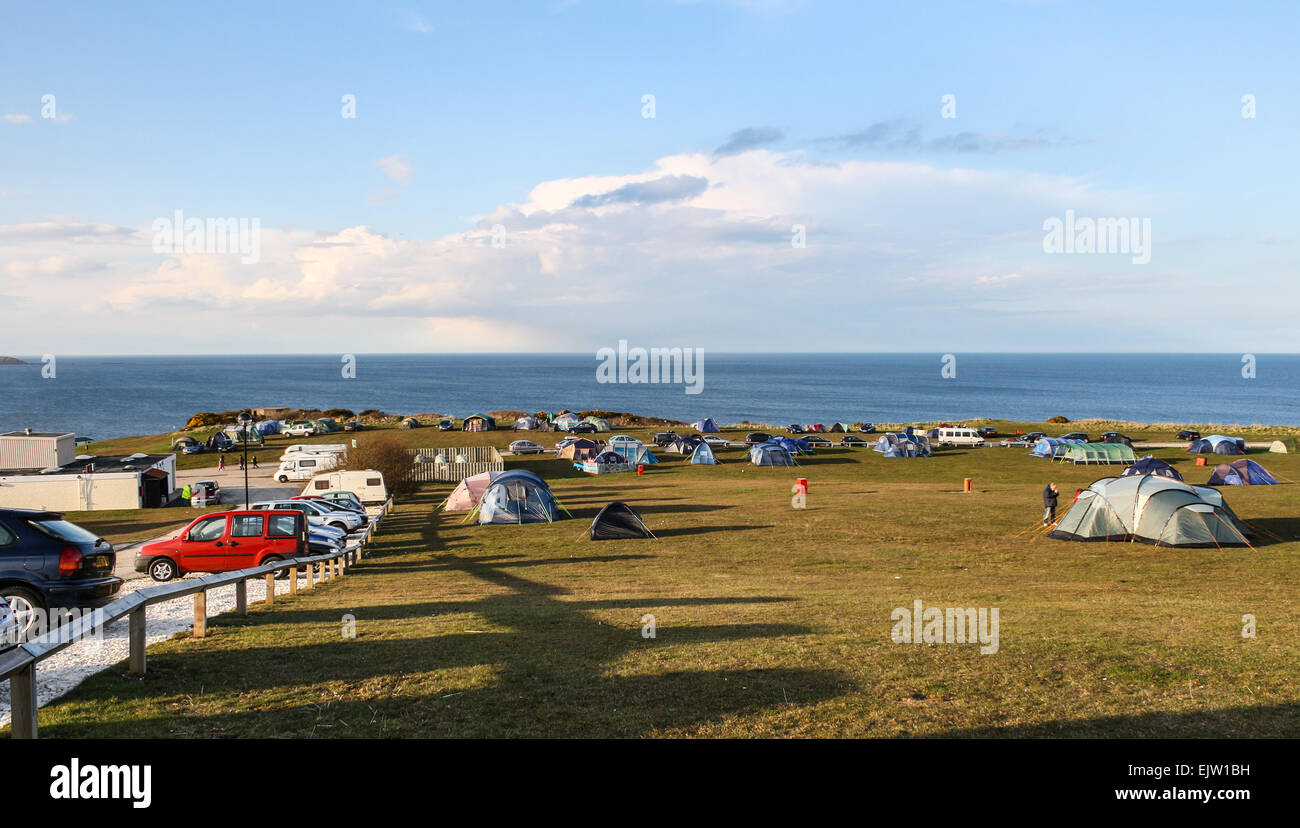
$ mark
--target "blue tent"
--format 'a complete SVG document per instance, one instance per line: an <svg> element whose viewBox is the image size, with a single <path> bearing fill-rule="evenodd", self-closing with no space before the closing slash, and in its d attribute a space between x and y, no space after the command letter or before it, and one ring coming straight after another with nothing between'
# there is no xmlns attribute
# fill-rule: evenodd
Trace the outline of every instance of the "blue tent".
<svg viewBox="0 0 1300 828"><path fill-rule="evenodd" d="M712 417L707 417L691 425L700 433L720 433L720 430Z"/></svg>
<svg viewBox="0 0 1300 828"><path fill-rule="evenodd" d="M1168 462L1146 455L1127 467L1121 472L1121 476L1146 475L1155 475L1183 481L1183 479L1179 472L1171 466Z"/></svg>
<svg viewBox="0 0 1300 828"><path fill-rule="evenodd" d="M792 454L784 448L771 442L765 442L752 446L749 452L750 462L756 466L793 466L794 462Z"/></svg>
<svg viewBox="0 0 1300 828"><path fill-rule="evenodd" d="M696 447L692 453L689 463L694 464L716 465L718 462L711 448L707 443L701 442Z"/></svg>
<svg viewBox="0 0 1300 828"><path fill-rule="evenodd" d="M1045 437L1038 440L1030 452L1030 456L1051 458L1061 456L1065 451L1068 445L1074 443L1082 443L1083 441L1075 439L1065 440L1066 439Z"/></svg>
<svg viewBox="0 0 1300 828"><path fill-rule="evenodd" d="M637 453L633 462L637 464L645 465L658 464L658 460L648 447L642 445Z"/></svg>
<svg viewBox="0 0 1300 828"><path fill-rule="evenodd" d="M543 480L534 473L522 470L511 470L497 475L485 491L476 508L478 524L511 524L551 522L560 518L560 506Z"/></svg>
<svg viewBox="0 0 1300 828"><path fill-rule="evenodd" d="M908 440L900 440L883 452L883 456L889 458L909 458L922 456L919 445L915 442Z"/></svg>
<svg viewBox="0 0 1300 828"><path fill-rule="evenodd" d="M1244 458L1229 464L1221 464L1215 467L1206 485L1277 485L1278 481L1266 470L1256 462Z"/></svg>
<svg viewBox="0 0 1300 828"><path fill-rule="evenodd" d="M280 433L280 421L276 420L264 420L254 424L254 429L258 434L265 435L271 435Z"/></svg>
<svg viewBox="0 0 1300 828"><path fill-rule="evenodd" d="M1186 451L1193 453L1241 454L1245 454L1245 442L1240 438L1234 438L1216 434L1193 441Z"/></svg>
<svg viewBox="0 0 1300 828"><path fill-rule="evenodd" d="M765 442L769 444L775 445L786 450L793 456L801 454L807 454L811 452L809 444L805 440L786 437L776 437Z"/></svg>

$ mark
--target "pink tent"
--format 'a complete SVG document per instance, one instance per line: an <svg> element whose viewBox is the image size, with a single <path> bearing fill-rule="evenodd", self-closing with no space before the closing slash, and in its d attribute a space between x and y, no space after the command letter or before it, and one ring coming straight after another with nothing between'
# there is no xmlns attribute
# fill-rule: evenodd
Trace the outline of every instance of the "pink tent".
<svg viewBox="0 0 1300 828"><path fill-rule="evenodd" d="M470 511L475 507L491 483L500 472L489 471L464 478L447 499L444 506L444 511Z"/></svg>

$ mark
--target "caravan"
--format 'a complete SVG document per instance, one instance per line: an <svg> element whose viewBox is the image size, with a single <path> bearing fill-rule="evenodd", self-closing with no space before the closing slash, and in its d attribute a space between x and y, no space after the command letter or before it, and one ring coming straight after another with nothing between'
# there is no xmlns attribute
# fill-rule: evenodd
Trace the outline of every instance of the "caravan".
<svg viewBox="0 0 1300 828"><path fill-rule="evenodd" d="M353 492L363 503L384 502L389 498L382 472L371 469L364 470L346 470L314 475L301 494L326 496L330 492Z"/></svg>
<svg viewBox="0 0 1300 828"><path fill-rule="evenodd" d="M293 454L300 454L315 453L319 454L340 453L346 453L348 446L344 444L326 444L322 443L318 444L307 443L305 444L293 444L285 448L283 457Z"/></svg>

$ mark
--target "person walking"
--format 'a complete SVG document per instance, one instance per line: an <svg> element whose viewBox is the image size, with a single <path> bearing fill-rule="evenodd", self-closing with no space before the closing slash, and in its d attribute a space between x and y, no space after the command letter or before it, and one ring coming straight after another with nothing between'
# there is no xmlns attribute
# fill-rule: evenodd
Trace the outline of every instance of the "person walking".
<svg viewBox="0 0 1300 828"><path fill-rule="evenodd" d="M1054 482L1048 484L1043 491L1043 496L1044 512L1042 522L1042 526L1047 526L1056 522L1056 510L1058 501L1059 493L1058 485Z"/></svg>
<svg viewBox="0 0 1300 828"><path fill-rule="evenodd" d="M225 458L224 454L219 455L218 470L221 471L225 471Z"/></svg>
<svg viewBox="0 0 1300 828"><path fill-rule="evenodd" d="M259 468L257 456L253 455L251 459L252 468L257 469Z"/></svg>

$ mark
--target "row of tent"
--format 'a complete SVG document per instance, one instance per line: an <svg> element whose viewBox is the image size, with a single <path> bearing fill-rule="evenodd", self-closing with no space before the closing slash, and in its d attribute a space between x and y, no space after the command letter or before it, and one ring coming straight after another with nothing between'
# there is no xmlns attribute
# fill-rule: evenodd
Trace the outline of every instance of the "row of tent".
<svg viewBox="0 0 1300 828"><path fill-rule="evenodd" d="M933 453L931 444L927 435L917 431L910 426L900 433L888 432L880 436L871 448L888 458L901 458L930 457Z"/></svg>
<svg viewBox="0 0 1300 828"><path fill-rule="evenodd" d="M1279 481L1259 464L1252 460L1244 458L1228 464L1219 464L1213 469L1207 482L1206 486L1235 485L1278 485ZM1183 482L1182 475L1166 461L1147 455L1121 471L1121 476L1156 475Z"/></svg>
<svg viewBox="0 0 1300 828"><path fill-rule="evenodd" d="M561 511L572 516L553 495L545 481L534 473L523 470L485 472L464 478L442 504L443 510L449 512L461 511L469 512L468 518L476 518L478 525L548 523L561 519ZM654 538L639 515L627 503L616 501L606 504L595 517L588 531L591 540Z"/></svg>

